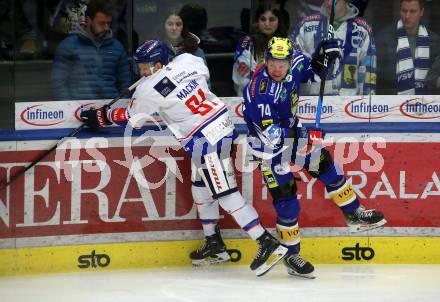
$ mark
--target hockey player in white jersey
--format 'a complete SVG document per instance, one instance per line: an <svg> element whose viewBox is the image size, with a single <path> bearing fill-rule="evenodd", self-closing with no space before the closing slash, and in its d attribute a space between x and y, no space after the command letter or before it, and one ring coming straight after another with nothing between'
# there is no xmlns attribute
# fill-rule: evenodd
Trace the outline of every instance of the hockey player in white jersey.
<svg viewBox="0 0 440 302"><path fill-rule="evenodd" d="M259 249L250 267L259 277L267 272L286 255L287 249L261 226L257 212L251 205L247 204L237 188L231 156L232 141L236 136L232 120L225 105L208 88L209 71L201 58L185 53L174 58L172 62L168 62L168 50L164 43L158 40L148 40L136 50L134 58L141 70L148 78L138 86L127 108L111 108L107 106L97 109L86 110L81 113L82 120L91 128L105 127L114 123L121 125L129 124L134 127L142 127L145 117L157 112L192 159L195 174L199 175L200 179L193 178L192 193L201 219L206 240L202 246L190 255L194 264L226 262L230 259L217 226L219 216L218 205L231 215L244 231L258 243Z"/></svg>

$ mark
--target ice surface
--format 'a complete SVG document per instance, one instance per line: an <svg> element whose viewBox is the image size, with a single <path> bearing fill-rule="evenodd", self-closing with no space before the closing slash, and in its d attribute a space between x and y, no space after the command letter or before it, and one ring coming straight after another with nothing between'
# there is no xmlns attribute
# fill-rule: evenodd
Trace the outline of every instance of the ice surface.
<svg viewBox="0 0 440 302"><path fill-rule="evenodd" d="M256 277L247 266L219 266L206 268L172 268L126 271L109 271L0 278L0 301L5 302L71 302L87 301L100 302L124 302L179 301L185 302L196 301L210 302L215 301L237 302L246 301L258 302L263 301L277 302L326 301L349 302L373 301L390 302L400 301L421 302L440 301L440 265L316 265L316 280L301 279L289 276L281 263L264 277Z"/></svg>

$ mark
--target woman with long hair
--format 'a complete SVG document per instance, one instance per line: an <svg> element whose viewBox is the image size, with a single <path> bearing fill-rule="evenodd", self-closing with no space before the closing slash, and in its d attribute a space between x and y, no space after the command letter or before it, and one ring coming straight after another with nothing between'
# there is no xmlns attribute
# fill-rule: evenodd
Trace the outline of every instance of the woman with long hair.
<svg viewBox="0 0 440 302"><path fill-rule="evenodd" d="M256 67L264 62L264 51L269 41L274 36L287 38L288 26L288 16L286 11L282 9L277 9L266 6L259 6L256 11L254 23L250 34L246 35L240 39L237 45L235 53L232 78L234 83L234 88L238 96L242 96L244 87L249 81L252 74Z"/></svg>
<svg viewBox="0 0 440 302"><path fill-rule="evenodd" d="M183 19L180 14L177 10L171 10L165 17L164 22L163 22L158 34L158 38L166 43L167 47L168 47L171 58L177 55L183 49L188 52L203 59L206 65L207 65L206 59L203 50L199 47L200 39L193 33L189 32L188 28L183 21Z"/></svg>

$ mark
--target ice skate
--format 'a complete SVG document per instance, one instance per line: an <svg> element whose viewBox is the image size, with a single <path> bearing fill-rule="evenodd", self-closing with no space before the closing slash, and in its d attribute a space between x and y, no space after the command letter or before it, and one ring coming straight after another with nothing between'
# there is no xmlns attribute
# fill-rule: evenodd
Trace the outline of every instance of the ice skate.
<svg viewBox="0 0 440 302"><path fill-rule="evenodd" d="M371 230L383 226L387 222L384 218L384 214L380 212L373 209L367 210L361 205L354 213L349 214L345 214L346 222L351 232L361 232Z"/></svg>
<svg viewBox="0 0 440 302"><path fill-rule="evenodd" d="M257 254L254 259L250 266L251 270L255 272L257 276L261 276L265 274L276 264L282 259L284 258L287 253L288 249L280 244L281 243L266 231L263 235L260 236L257 240L259 247Z"/></svg>
<svg viewBox="0 0 440 302"><path fill-rule="evenodd" d="M210 236L206 236L204 243L195 251L190 254L190 257L194 266L203 266L213 264L217 264L227 262L231 260L230 256L226 249L226 246L221 236L220 230L217 225L215 229L216 233Z"/></svg>
<svg viewBox="0 0 440 302"><path fill-rule="evenodd" d="M310 279L314 279L315 277L313 273L314 271L314 266L309 262L305 260L298 254L293 254L295 255L288 255L288 256L284 258L284 263L287 269L289 275L295 276L298 277Z"/></svg>

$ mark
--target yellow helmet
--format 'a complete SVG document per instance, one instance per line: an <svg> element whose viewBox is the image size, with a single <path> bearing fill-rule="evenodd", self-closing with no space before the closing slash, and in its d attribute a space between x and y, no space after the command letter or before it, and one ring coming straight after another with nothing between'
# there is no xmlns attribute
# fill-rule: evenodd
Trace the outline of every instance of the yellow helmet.
<svg viewBox="0 0 440 302"><path fill-rule="evenodd" d="M265 58L266 60L270 58L281 60L290 60L293 54L293 46L291 41L287 38L276 37L272 37L269 42L268 45L267 49L265 51Z"/></svg>

